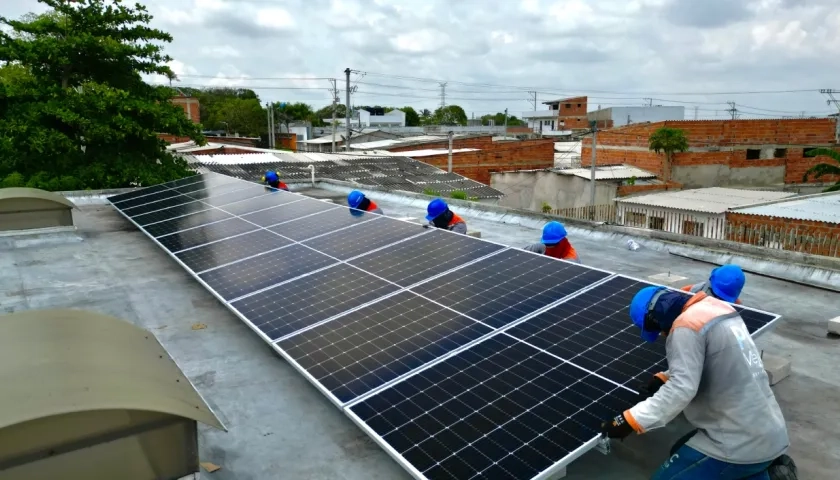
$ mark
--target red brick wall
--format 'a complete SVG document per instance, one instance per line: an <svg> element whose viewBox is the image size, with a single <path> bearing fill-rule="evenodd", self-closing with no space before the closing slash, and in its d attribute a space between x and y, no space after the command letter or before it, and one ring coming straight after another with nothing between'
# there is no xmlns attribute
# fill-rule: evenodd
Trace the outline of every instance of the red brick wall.
<svg viewBox="0 0 840 480"><path fill-rule="evenodd" d="M682 184L675 182L669 182L666 184L638 185L623 185L618 187L617 192L617 196L624 196L641 193L648 193L658 191L678 190L682 188Z"/></svg>
<svg viewBox="0 0 840 480"><path fill-rule="evenodd" d="M589 128L589 123L587 117L587 104L588 98L585 96L565 99L559 102L558 121L566 129L585 129Z"/></svg>
<svg viewBox="0 0 840 480"><path fill-rule="evenodd" d="M790 153L792 149L788 149L788 156L786 160L785 183L803 183L803 177L806 171L813 166L822 163L833 164L837 162L827 157L804 157L803 151L808 149L799 149L793 150L793 154ZM840 176L834 175L830 175L824 176L817 180L811 175L808 180L808 183L821 182L828 182L832 183L840 181ZM840 151L840 147L835 147L835 150Z"/></svg>
<svg viewBox="0 0 840 480"><path fill-rule="evenodd" d="M490 148L469 152L453 153L453 171L476 181L490 185L491 172L552 168L554 160L554 139L538 139L518 142L510 142L492 144ZM420 157L416 159L446 170L448 162L448 155L444 153L439 155Z"/></svg>
<svg viewBox="0 0 840 480"><path fill-rule="evenodd" d="M726 212L727 228L727 239L736 242L826 256L840 256L840 224L813 221L753 215L731 212Z"/></svg>
<svg viewBox="0 0 840 480"><path fill-rule="evenodd" d="M158 137L170 144L187 142L191 140L189 137L181 137L169 134L158 134Z"/></svg>
<svg viewBox="0 0 840 480"><path fill-rule="evenodd" d="M800 183L804 173L809 167L826 159L803 158L803 151L808 149L807 145L836 145L835 137L836 119L775 119L770 120L670 121L648 124L637 124L604 131L598 133L598 144L603 146L634 147L647 149L649 136L657 129L665 126L684 130L688 138L690 147L696 148L723 147L740 149L729 151L711 151L676 153L673 158L673 166L709 165L714 164L727 165L732 168L786 166L785 183ZM615 149L606 150L598 149L596 163L601 164L629 163L662 176L663 156L647 151ZM776 144L787 149L786 159L746 160L746 147L758 147ZM591 156L591 138L583 138L582 159ZM819 181L838 181L827 177Z"/></svg>
<svg viewBox="0 0 840 480"><path fill-rule="evenodd" d="M194 123L200 123L200 106L198 98L194 97L186 97L181 96L177 97L173 97L170 101L174 104L181 106L185 113Z"/></svg>

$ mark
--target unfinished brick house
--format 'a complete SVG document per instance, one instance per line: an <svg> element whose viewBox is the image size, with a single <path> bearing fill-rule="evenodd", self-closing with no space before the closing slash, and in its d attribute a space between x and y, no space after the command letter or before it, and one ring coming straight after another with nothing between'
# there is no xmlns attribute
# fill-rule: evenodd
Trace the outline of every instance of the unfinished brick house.
<svg viewBox="0 0 840 480"><path fill-rule="evenodd" d="M826 162L825 158L804 157L802 152L817 147L838 148L838 126L836 118L813 118L807 119L710 120L686 121L668 121L644 124L636 124L599 132L597 140L597 165L630 164L662 176L665 157L649 150L648 139L653 132L662 127L676 128L684 131L689 141L689 151L673 155L670 179L688 188L723 186L759 186L763 187L801 184L806 170L817 163ZM588 159L591 155L591 137L583 140L581 157ZM835 182L836 178L824 177L819 182Z"/></svg>

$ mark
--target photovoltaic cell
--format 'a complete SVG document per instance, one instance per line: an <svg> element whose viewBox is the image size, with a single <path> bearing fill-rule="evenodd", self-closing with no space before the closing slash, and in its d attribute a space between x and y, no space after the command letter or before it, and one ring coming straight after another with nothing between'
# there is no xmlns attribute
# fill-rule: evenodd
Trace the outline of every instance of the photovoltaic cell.
<svg viewBox="0 0 840 480"><path fill-rule="evenodd" d="M292 244L289 240L264 230L257 230L252 232L188 250L177 254L177 257L195 272L200 272L278 248Z"/></svg>
<svg viewBox="0 0 840 480"><path fill-rule="evenodd" d="M179 195L146 204L141 205L123 210L125 214L132 218L149 213L192 202L195 202L195 200L183 195Z"/></svg>
<svg viewBox="0 0 840 480"><path fill-rule="evenodd" d="M226 300L232 300L239 297L316 270L334 263L333 259L300 245L292 245L277 251L268 253L233 264L203 273L199 276L215 291Z"/></svg>
<svg viewBox="0 0 840 480"><path fill-rule="evenodd" d="M544 256L540 256L517 250L509 249L412 288L415 292L436 300L456 310L496 328L502 327L549 304L605 278L611 274L578 265L560 261Z"/></svg>
<svg viewBox="0 0 840 480"><path fill-rule="evenodd" d="M161 185L155 185L155 186L143 188L120 194L108 197L109 201L114 204L120 203L137 197L148 196L153 193L165 191L168 187Z"/></svg>
<svg viewBox="0 0 840 480"><path fill-rule="evenodd" d="M225 205L219 208L223 210L235 215L243 215L265 209L305 199L302 196L280 191L273 191L255 198Z"/></svg>
<svg viewBox="0 0 840 480"><path fill-rule="evenodd" d="M261 226L266 227L282 222L293 220L303 216L327 210L339 208L338 206L327 202L309 199L286 204L251 214L243 215L242 218L257 224Z"/></svg>
<svg viewBox="0 0 840 480"><path fill-rule="evenodd" d="M222 183L207 181L203 180L195 183L185 185L175 188L175 190L183 194L194 194L193 198L204 198L199 192L206 190L213 187L220 187L226 185L234 185L239 183L239 180L229 179Z"/></svg>
<svg viewBox="0 0 840 480"><path fill-rule="evenodd" d="M226 181L231 178L226 176L213 173L206 173L204 174L194 175L177 180L164 183L163 185L169 188L177 188L182 186L199 182L211 183L214 182L221 182Z"/></svg>
<svg viewBox="0 0 840 480"><path fill-rule="evenodd" d="M339 207L334 209L301 218L278 225L269 229L294 240L301 241L319 235L329 233L335 230L371 220L378 215L356 211L357 215L351 214L351 209Z"/></svg>
<svg viewBox="0 0 840 480"><path fill-rule="evenodd" d="M416 237L373 253L349 261L353 265L405 287L504 248L502 246L478 240L472 237L434 230L427 234Z"/></svg>
<svg viewBox="0 0 840 480"><path fill-rule="evenodd" d="M769 323L779 317L778 315L761 312L738 305L732 305L737 310L744 321L750 334L754 334Z"/></svg>
<svg viewBox="0 0 840 480"><path fill-rule="evenodd" d="M226 183L219 185L212 185L200 190L193 190L186 194L195 199L203 200L220 196L241 190L250 188L254 188L254 185L243 181L234 181L236 182ZM180 188L179 191L194 187L191 185Z"/></svg>
<svg viewBox="0 0 840 480"><path fill-rule="evenodd" d="M363 254L392 243L423 233L430 233L417 224L381 217L369 222L303 242L315 249L331 256L344 260Z"/></svg>
<svg viewBox="0 0 840 480"><path fill-rule="evenodd" d="M173 190L163 190L165 191L160 191L146 195L132 197L121 202L116 206L122 210L127 210L142 205L178 196L181 194Z"/></svg>
<svg viewBox="0 0 840 480"><path fill-rule="evenodd" d="M185 203L171 207L131 217L140 227L155 223L211 209L212 207L196 200L191 202Z"/></svg>
<svg viewBox="0 0 840 480"><path fill-rule="evenodd" d="M424 298L409 292L402 292L300 333L278 343L281 348L341 402L347 402L482 336L492 330L485 326L435 304Z"/></svg>
<svg viewBox="0 0 840 480"><path fill-rule="evenodd" d="M265 195L268 193L263 187L255 185L249 186L245 184L245 188L240 187L239 189L223 194L203 199L202 202L215 206L221 206Z"/></svg>
<svg viewBox="0 0 840 480"><path fill-rule="evenodd" d="M599 435L601 421L634 405L639 395L502 334L483 341L354 405L349 409L409 463L430 480L473 479L529 479L548 469L576 449Z"/></svg>
<svg viewBox="0 0 840 480"><path fill-rule="evenodd" d="M264 333L273 340L310 326L348 310L362 305L399 289L398 287L344 264L337 265L245 298L233 303L234 307Z"/></svg>
<svg viewBox="0 0 840 480"><path fill-rule="evenodd" d="M185 249L220 240L233 236L258 229L259 227L244 221L238 218L231 218L226 220L192 229L161 237L157 239L165 248L174 253Z"/></svg>
<svg viewBox="0 0 840 480"><path fill-rule="evenodd" d="M149 234L155 237L158 237L169 234L221 220L232 217L230 215L219 210L214 209L191 214L157 223L144 227Z"/></svg>

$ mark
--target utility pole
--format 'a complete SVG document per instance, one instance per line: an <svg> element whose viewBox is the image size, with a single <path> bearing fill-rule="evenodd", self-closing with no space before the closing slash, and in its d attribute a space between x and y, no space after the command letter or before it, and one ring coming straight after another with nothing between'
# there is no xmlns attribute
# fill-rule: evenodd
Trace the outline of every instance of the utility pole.
<svg viewBox="0 0 840 480"><path fill-rule="evenodd" d="M448 172L452 174L453 168L453 163L452 156L454 131L449 131L448 134Z"/></svg>
<svg viewBox="0 0 840 480"><path fill-rule="evenodd" d="M828 97L827 105L834 105L840 113L840 101L833 94L840 94L840 90L834 89L821 89L818 91Z"/></svg>
<svg viewBox="0 0 840 480"><path fill-rule="evenodd" d="M591 162L590 181L590 220L595 220L596 183L596 153L597 131L597 122L595 121L590 122L592 130Z"/></svg>
<svg viewBox="0 0 840 480"><path fill-rule="evenodd" d="M335 144L336 136L336 131L337 127L336 122L336 117L337 103L339 99L338 95L337 82L336 78L331 80L332 87L331 94L333 100L332 111L332 122L331 126L332 130L332 137L331 152L334 153L336 152Z"/></svg>
<svg viewBox="0 0 840 480"><path fill-rule="evenodd" d="M271 141L271 132L272 128L271 121L271 113L272 111L270 102L266 102L267 124L267 142L269 149L272 148Z"/></svg>
<svg viewBox="0 0 840 480"><path fill-rule="evenodd" d="M642 100L645 100L645 106L650 107L652 107L653 98L645 98ZM600 105L599 108L600 110Z"/></svg>
<svg viewBox="0 0 840 480"><path fill-rule="evenodd" d="M735 120L737 116L738 111L736 107L736 103L731 101L726 103L731 107L725 111L730 113L732 121L733 120Z"/></svg>
<svg viewBox="0 0 840 480"><path fill-rule="evenodd" d="M446 107L446 87L448 82L440 82L439 85L441 89L441 95L440 93L441 100L440 107L442 108Z"/></svg>
<svg viewBox="0 0 840 480"><path fill-rule="evenodd" d="M699 108L700 107L696 106L694 108L694 120L698 120L698 116Z"/></svg>
<svg viewBox="0 0 840 480"><path fill-rule="evenodd" d="M507 134L508 130L507 129L508 113L508 109L506 108L504 112L504 133L505 141L507 138Z"/></svg>
<svg viewBox="0 0 840 480"><path fill-rule="evenodd" d="M345 69L346 81L346 131L345 146L345 150L349 152L350 150L351 127L350 120L350 76L351 70L348 68Z"/></svg>

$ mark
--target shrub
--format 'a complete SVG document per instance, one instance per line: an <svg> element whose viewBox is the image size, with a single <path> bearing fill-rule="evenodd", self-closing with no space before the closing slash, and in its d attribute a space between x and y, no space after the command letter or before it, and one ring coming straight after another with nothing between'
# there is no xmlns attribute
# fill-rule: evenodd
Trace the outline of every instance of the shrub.
<svg viewBox="0 0 840 480"><path fill-rule="evenodd" d="M0 187L5 188L18 187L22 187L26 185L25 179L23 175L17 172L13 172L4 178L0 183Z"/></svg>
<svg viewBox="0 0 840 480"><path fill-rule="evenodd" d="M543 202L541 208L542 212L546 214L551 213L551 212L553 209L551 205L546 202Z"/></svg>
<svg viewBox="0 0 840 480"><path fill-rule="evenodd" d="M450 197L454 199L465 200L467 200L468 197L466 192L457 190L451 192Z"/></svg>

